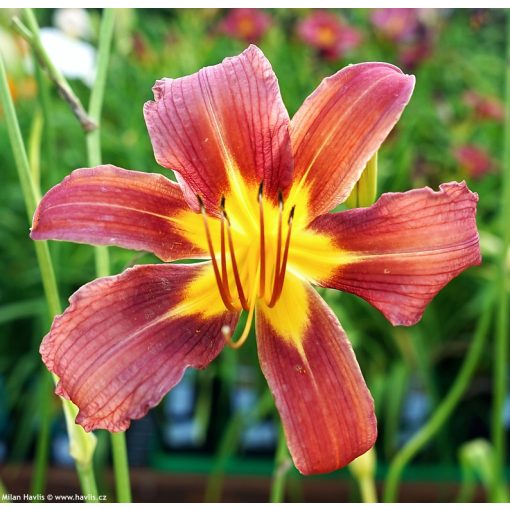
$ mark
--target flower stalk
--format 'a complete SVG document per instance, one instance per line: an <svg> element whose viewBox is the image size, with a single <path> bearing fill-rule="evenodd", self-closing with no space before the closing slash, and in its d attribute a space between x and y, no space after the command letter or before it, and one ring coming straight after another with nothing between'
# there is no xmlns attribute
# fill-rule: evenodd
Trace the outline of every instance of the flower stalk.
<svg viewBox="0 0 510 510"><path fill-rule="evenodd" d="M353 461L348 465L350 472L358 484L363 503L377 503L377 492L375 482L375 475L377 460L374 446L371 449ZM376 152L369 161L346 201L347 208L369 207L375 203L377 196L378 156L378 152Z"/></svg>
<svg viewBox="0 0 510 510"><path fill-rule="evenodd" d="M39 27L35 16L32 9L24 9L24 18L26 25L16 16L12 21L13 27L17 32L29 45L32 49L37 59L57 88L61 96L69 105L71 109L83 128L87 132L92 131L97 127L85 110L82 104L59 69L52 63L41 41L39 34Z"/></svg>
<svg viewBox="0 0 510 510"><path fill-rule="evenodd" d="M361 499L363 503L377 503L377 492L375 482L375 476L377 461L375 449L372 446L372 448L349 464L349 470L357 482L361 493Z"/></svg>
<svg viewBox="0 0 510 510"><path fill-rule="evenodd" d="M280 429L275 458L275 465L270 495L270 503L280 503L284 501L285 495L285 484L287 475L292 465L287 446L283 430L280 426Z"/></svg>
<svg viewBox="0 0 510 510"><path fill-rule="evenodd" d="M383 501L387 503L396 501L398 494L398 488L401 476L406 466L425 444L429 442L447 421L458 404L462 396L465 392L476 368L487 339L487 335L491 321L494 298L494 293L492 292L485 303L485 307L479 319L471 346L459 372L449 392L431 417L425 424L405 445L396 455L390 465L386 480Z"/></svg>
<svg viewBox="0 0 510 510"><path fill-rule="evenodd" d="M498 292L496 319L496 335L494 351L493 407L491 436L494 447L494 476L496 484L504 486L504 469L506 461L506 442L504 418L504 409L507 396L507 386L508 382L507 375L508 358L509 324L508 315L509 311L508 288L509 269L506 264L506 259L510 246L510 230L508 226L508 219L510 215L510 64L509 60L510 56L510 12L507 11L507 53L506 66L504 144L500 219L501 237L502 241L499 259L499 269L497 278Z"/></svg>
<svg viewBox="0 0 510 510"><path fill-rule="evenodd" d="M4 112L10 142L13 152L24 200L29 223L31 223L33 214L40 198L40 190L36 187L30 168L26 151L8 84L3 59L0 54L0 99ZM74 423L78 410L71 402L62 400L70 444L70 454L75 460L82 489L85 494L97 494L97 489L95 492L91 491L95 486L95 480L92 465L92 454L95 448L96 440L94 435L86 432ZM61 308L58 290L52 262L47 242L35 243L36 253L49 312L50 319L62 312Z"/></svg>
<svg viewBox="0 0 510 510"><path fill-rule="evenodd" d="M88 165L92 167L101 165L102 161L100 136L101 116L109 61L112 43L115 15L114 9L105 9L102 17L99 34L97 69L96 79L91 91L88 114L90 119L98 127L90 132L85 128L88 161ZM120 503L131 502L131 489L129 475L129 469L125 436L124 432L110 433L113 461L117 499ZM94 252L96 275L100 277L108 276L110 272L110 264L108 246L94 246Z"/></svg>

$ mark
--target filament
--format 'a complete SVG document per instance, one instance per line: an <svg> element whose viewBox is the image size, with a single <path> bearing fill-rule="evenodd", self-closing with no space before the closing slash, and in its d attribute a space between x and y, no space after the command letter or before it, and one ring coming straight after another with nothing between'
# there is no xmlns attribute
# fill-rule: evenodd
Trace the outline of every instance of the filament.
<svg viewBox="0 0 510 510"><path fill-rule="evenodd" d="M207 220L207 216L205 210L204 204L200 196L196 195L199 202L201 213L203 218L207 241L212 263L215 276L220 295L224 304L229 311L237 311L231 302L231 298L229 290L225 288L224 283L221 277L215 255L214 249L210 232ZM222 260L223 258L223 252L222 254Z"/></svg>
<svg viewBox="0 0 510 510"><path fill-rule="evenodd" d="M225 218L227 225L227 231L229 246L234 277L239 298L241 305L244 310L248 310L249 306L246 299L244 294L237 263L235 255L231 230L230 222L227 215L225 210L223 210L223 214Z"/></svg>
<svg viewBox="0 0 510 510"><path fill-rule="evenodd" d="M259 224L260 236L260 285L259 296L263 297L265 293L265 228L264 223L263 200L263 180L260 184L258 193L259 213L259 218L260 226Z"/></svg>
<svg viewBox="0 0 510 510"><path fill-rule="evenodd" d="M293 218L295 209L295 206L293 206L290 212L288 222L288 228L284 251L282 264L280 270L276 265L275 272L275 281L273 289L273 293L270 302L268 303L268 307L273 307L281 295L285 278L290 242ZM280 240L281 242L281 235Z"/></svg>
<svg viewBox="0 0 510 510"><path fill-rule="evenodd" d="M228 280L227 263L226 258L224 225L225 221L225 215L226 215L224 207L225 205L225 199L223 196L220 204L221 218L221 239L220 243L221 247L220 249L221 259L221 277L223 286L225 290L225 294L229 302L233 304L232 294L231 296L230 289Z"/></svg>
<svg viewBox="0 0 510 510"><path fill-rule="evenodd" d="M273 287L272 294L270 299L269 306L274 306L275 301L276 303L277 284L279 276L279 272L281 255L282 229L283 205L283 198L282 193L280 190L278 199L279 205L278 232L277 230L277 248L275 266L274 274Z"/></svg>

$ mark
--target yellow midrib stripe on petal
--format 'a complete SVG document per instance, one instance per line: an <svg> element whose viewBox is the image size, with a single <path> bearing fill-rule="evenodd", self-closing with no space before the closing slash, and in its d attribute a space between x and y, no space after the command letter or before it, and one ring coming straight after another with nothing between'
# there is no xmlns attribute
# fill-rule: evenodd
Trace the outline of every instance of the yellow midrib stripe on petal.
<svg viewBox="0 0 510 510"><path fill-rule="evenodd" d="M305 335L311 321L308 296L305 286L298 278L291 274L287 274L282 294L280 298L273 308L269 308L264 302L259 301L259 309L276 333L285 341L291 344L300 353L301 357L305 357L303 343Z"/></svg>

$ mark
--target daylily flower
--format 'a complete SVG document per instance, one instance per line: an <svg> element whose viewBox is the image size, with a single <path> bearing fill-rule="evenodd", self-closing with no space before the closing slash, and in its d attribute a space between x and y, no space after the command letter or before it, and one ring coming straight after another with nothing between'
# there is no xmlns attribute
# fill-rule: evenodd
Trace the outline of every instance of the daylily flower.
<svg viewBox="0 0 510 510"><path fill-rule="evenodd" d="M319 50L325 58L334 60L340 58L348 51L357 47L361 43L362 37L359 31L349 25L339 17L326 11L319 10L315 11L299 23L297 29L298 34L302 41Z"/></svg>
<svg viewBox="0 0 510 510"><path fill-rule="evenodd" d="M259 363L274 396L295 465L303 473L320 473L340 468L369 449L377 438L374 407L348 339L334 314L312 286L317 285L356 293L380 310L395 326L416 324L433 295L463 270L481 261L475 219L477 197L462 183L443 184L437 192L427 188L383 195L372 207L331 214L327 212L346 199L363 170L399 118L412 93L415 78L384 62L351 65L323 81L290 121L269 62L258 48L251 46L240 55L186 77L159 80L153 88L155 99L145 104L144 114L157 162L176 173L177 184L160 175L126 170L110 165L76 170L45 195L34 215L32 239L55 239L151 251L164 261L204 257L205 262L189 264L159 264L135 266L116 276L101 278L82 286L70 299L70 305L54 322L40 349L47 368L59 376L58 394L73 401L80 409L77 420L86 430L105 428L113 431L126 430L131 420L145 415L181 378L186 367L203 368L218 355L226 343L238 348L246 339L255 315ZM241 311L247 312L247 324L237 340L232 339Z"/></svg>
<svg viewBox="0 0 510 510"><path fill-rule="evenodd" d="M220 26L221 30L226 34L232 37L243 40L247 42L258 42L265 33L271 24L270 17L262 10L254 8L238 8L236 9L231 9L223 20Z"/></svg>

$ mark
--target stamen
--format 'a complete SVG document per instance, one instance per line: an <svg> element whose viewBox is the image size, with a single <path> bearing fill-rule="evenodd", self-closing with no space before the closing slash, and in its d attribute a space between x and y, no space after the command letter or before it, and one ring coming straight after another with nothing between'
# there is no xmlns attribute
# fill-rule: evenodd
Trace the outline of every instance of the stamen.
<svg viewBox="0 0 510 510"><path fill-rule="evenodd" d="M227 230L229 246L234 277L239 298L241 305L244 310L248 310L249 306L245 297L236 260L231 229L230 221L227 215L225 209L223 212L225 219L227 223Z"/></svg>
<svg viewBox="0 0 510 510"><path fill-rule="evenodd" d="M265 292L265 232L264 223L263 200L263 180L260 184L258 192L259 213L260 231L260 282L259 297L263 297Z"/></svg>
<svg viewBox="0 0 510 510"><path fill-rule="evenodd" d="M200 207L201 213L203 218L207 241L212 264L220 295L224 304L229 311L237 311L237 309L233 306L225 288L219 272L211 236L210 231L208 226L207 217L203 201L198 194L197 197Z"/></svg>
<svg viewBox="0 0 510 510"><path fill-rule="evenodd" d="M233 304L232 294L231 296L230 289L228 279L227 264L226 259L225 240L224 227L226 212L225 211L225 197L222 197L220 205L221 217L221 265L222 283L224 287L226 292L225 292L229 302Z"/></svg>
<svg viewBox="0 0 510 510"><path fill-rule="evenodd" d="M283 196L281 190L280 190L278 195L279 211L278 225L277 238L277 247L275 267L274 274L273 284L273 288L269 304L269 306L273 306L276 301L277 288L277 284L279 276L280 270L281 249L282 237L282 230L283 208Z"/></svg>
<svg viewBox="0 0 510 510"><path fill-rule="evenodd" d="M253 320L256 301L257 301L257 286L254 284L251 298L251 302L248 315L245 326L241 335L237 341L233 341L231 328L227 325L224 325L221 330L226 342L231 348L235 349L239 349L246 341L249 335L249 334ZM257 273L255 280L256 282L258 275ZM256 272L259 273L259 270Z"/></svg>
<svg viewBox="0 0 510 510"><path fill-rule="evenodd" d="M288 222L288 229L285 246L282 265L279 272L277 281L275 281L275 286L273 290L273 294L271 300L268 305L268 307L273 307L281 295L285 278L288 256L290 241L295 206L293 206L290 212Z"/></svg>

